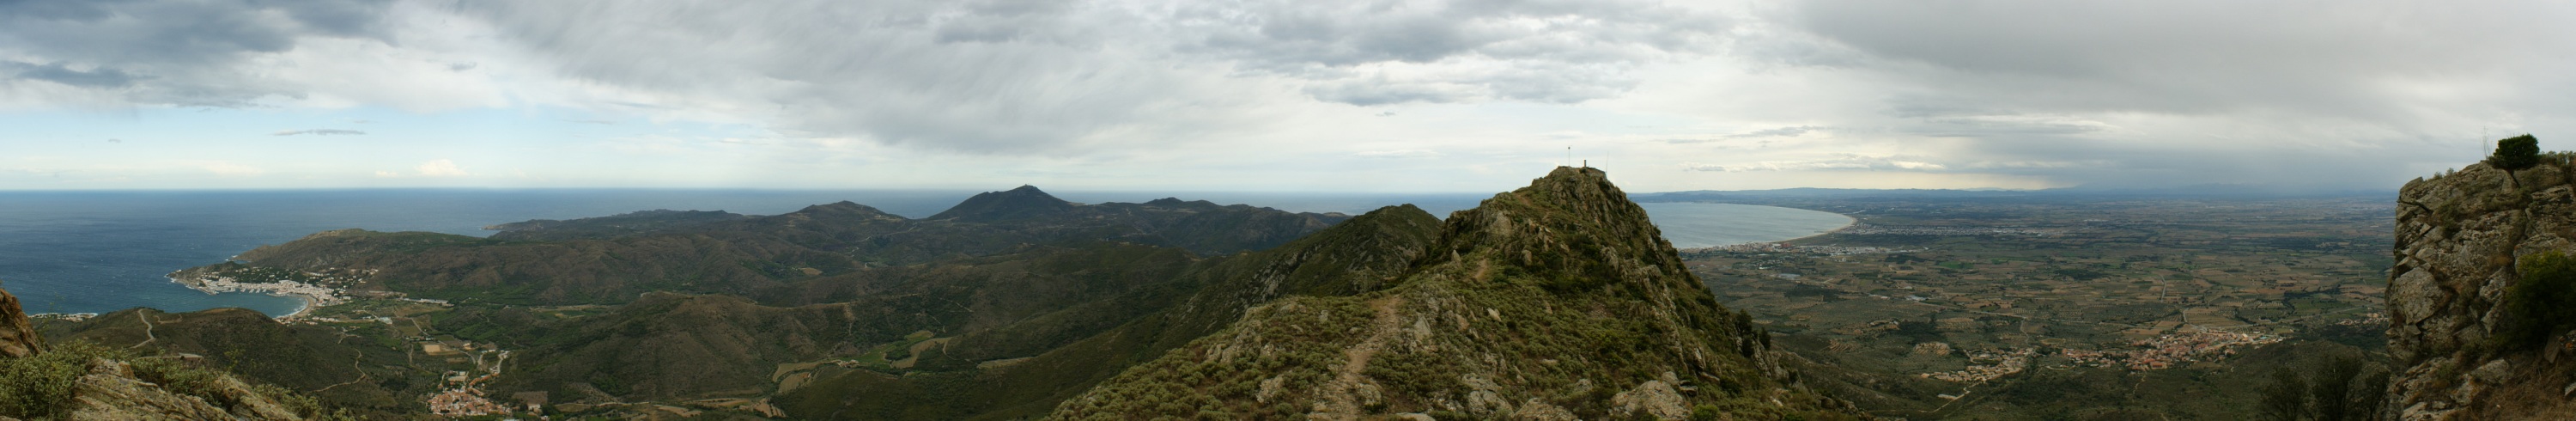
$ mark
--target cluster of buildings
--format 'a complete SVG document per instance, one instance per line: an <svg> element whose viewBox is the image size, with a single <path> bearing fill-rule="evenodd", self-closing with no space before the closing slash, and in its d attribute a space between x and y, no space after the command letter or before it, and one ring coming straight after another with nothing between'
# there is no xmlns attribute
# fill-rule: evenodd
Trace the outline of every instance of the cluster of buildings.
<svg viewBox="0 0 2576 421"><path fill-rule="evenodd" d="M440 416L457 417L491 415L506 415L512 412L510 408L481 397L481 390L471 387L444 390L429 397L428 404L433 413Z"/></svg>
<svg viewBox="0 0 2576 421"><path fill-rule="evenodd" d="M2388 313L2380 311L2366 312L2359 317L2345 319L2334 322L2335 325L2344 326L2377 325L2384 325L2390 322Z"/></svg>
<svg viewBox="0 0 2576 421"><path fill-rule="evenodd" d="M240 282L232 278L211 276L191 279L172 279L193 289L212 294L227 292L250 292L284 296L293 296L305 298L308 302L308 309L341 304L348 300L341 295L341 289L289 280L266 283Z"/></svg>
<svg viewBox="0 0 2576 421"><path fill-rule="evenodd" d="M2196 362L2219 359L2234 354L2237 347L2261 345L2280 342L2285 338L2270 335L2203 329L2160 336L2154 338L2130 342L2141 349L2128 350L2094 351L2067 349L2061 351L2062 355L2080 364L2098 367L2123 366L2133 370L2163 369Z"/></svg>
<svg viewBox="0 0 2576 421"><path fill-rule="evenodd" d="M375 323L391 325L394 320L390 317L376 317L346 318L322 317L303 314L297 314L275 319L281 323L292 323L308 325L331 324Z"/></svg>
<svg viewBox="0 0 2576 421"><path fill-rule="evenodd" d="M1713 247L1697 250L1702 250L1741 253L1795 253L1818 254L1832 256L1899 253L1925 251L1917 247L1913 249L1862 246L1858 247L1834 246L1803 246L1784 243L1747 243Z"/></svg>
<svg viewBox="0 0 2576 421"><path fill-rule="evenodd" d="M498 376L501 372L501 362L509 356L509 350L486 350L499 353L499 358L491 361L487 369L478 352L473 361L484 374L477 376L468 371L449 371L445 379L449 387L428 397L427 404L436 415L447 416L506 415L512 413L511 407L486 398L480 384ZM432 355L452 355L474 348L469 342L456 349L448 347L454 343L430 343L423 345L425 352Z"/></svg>
<svg viewBox="0 0 2576 421"><path fill-rule="evenodd" d="M1964 383L1980 383L2019 373L2025 370L2029 361L2036 353L2036 349L2022 349L1992 350L1970 351L1968 355L1972 363L1987 362L1983 365L1972 365L1960 371L1925 373L1917 375L1924 378Z"/></svg>
<svg viewBox="0 0 2576 421"><path fill-rule="evenodd" d="M58 319L73 322L80 322L98 316L98 313L38 313L29 315L30 318L43 318Z"/></svg>
<svg viewBox="0 0 2576 421"><path fill-rule="evenodd" d="M1835 233L1846 235L1905 235L1928 236L2050 236L2063 235L2060 230L2003 227L1889 227L1861 224L1846 228Z"/></svg>

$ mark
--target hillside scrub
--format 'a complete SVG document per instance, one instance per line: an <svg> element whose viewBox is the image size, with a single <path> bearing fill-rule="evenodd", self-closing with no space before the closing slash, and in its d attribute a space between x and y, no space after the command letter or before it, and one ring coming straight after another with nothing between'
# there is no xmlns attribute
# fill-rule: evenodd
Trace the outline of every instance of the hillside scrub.
<svg viewBox="0 0 2576 421"><path fill-rule="evenodd" d="M31 419L55 417L67 412L75 402L72 398L72 390L79 377L86 374L89 361L96 358L121 356L113 351L84 342L69 342L56 347L48 352L31 357L12 359L0 359L0 416Z"/></svg>
<svg viewBox="0 0 2576 421"><path fill-rule="evenodd" d="M0 416L24 419L61 419L81 409L83 377L99 373L114 373L118 370L101 368L123 365L130 369L132 377L168 392L225 408L257 404L274 404L277 408L306 419L351 419L346 412L330 408L315 398L271 384L249 384L225 371L168 357L138 357L128 352L75 339L34 357L0 360ZM119 400L133 397L109 393L100 404L111 406L138 404Z"/></svg>
<svg viewBox="0 0 2576 421"><path fill-rule="evenodd" d="M2556 250L2526 256L2520 260L2517 266L2521 278L2509 288L2504 305L2508 306L2508 320L2498 338L2508 347L2522 348L2539 345L2551 336L2576 324L2576 259Z"/></svg>

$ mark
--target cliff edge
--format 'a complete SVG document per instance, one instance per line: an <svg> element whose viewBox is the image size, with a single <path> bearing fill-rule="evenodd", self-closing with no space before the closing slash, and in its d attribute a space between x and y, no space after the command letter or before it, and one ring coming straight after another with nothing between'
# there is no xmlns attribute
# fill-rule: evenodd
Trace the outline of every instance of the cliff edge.
<svg viewBox="0 0 2576 421"><path fill-rule="evenodd" d="M2567 325L2531 308L2568 308L2576 303L2513 302L2538 300L2534 294L2517 292L2517 284L2546 285L2529 280L2532 265L2555 255L2576 254L2576 171L2568 153L2545 154L2525 168L2506 170L2489 163L2472 164L2454 173L2409 182L2401 189L2396 213L2394 259L2387 296L2391 322L2387 335L2395 369L2389 391L2389 416L2407 420L2576 419L2576 386L2570 368L2576 366L2576 346Z"/></svg>

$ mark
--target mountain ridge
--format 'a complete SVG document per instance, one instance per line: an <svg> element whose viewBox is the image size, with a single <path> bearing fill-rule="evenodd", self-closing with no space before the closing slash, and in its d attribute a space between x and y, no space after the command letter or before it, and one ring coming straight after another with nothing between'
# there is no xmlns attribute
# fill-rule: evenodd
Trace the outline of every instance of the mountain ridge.
<svg viewBox="0 0 2576 421"><path fill-rule="evenodd" d="M1446 219L1437 244L1387 287L1350 296L1297 296L1255 306L1230 326L1128 371L1057 408L1052 419L1112 419L1207 416L1336 419L1387 417L1576 419L1645 416L1672 419L1700 416L1851 418L1848 404L1805 391L1774 359L1766 337L1743 313L1727 310L1690 274L1637 206L1597 169L1561 167L1524 188L1500 194Z"/></svg>

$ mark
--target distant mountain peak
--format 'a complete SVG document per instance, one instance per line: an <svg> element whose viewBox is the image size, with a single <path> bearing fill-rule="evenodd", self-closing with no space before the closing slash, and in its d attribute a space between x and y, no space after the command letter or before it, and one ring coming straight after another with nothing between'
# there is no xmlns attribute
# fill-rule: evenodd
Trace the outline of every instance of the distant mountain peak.
<svg viewBox="0 0 2576 421"><path fill-rule="evenodd" d="M981 193L971 197L951 208L929 218L977 222L987 222L1029 219L1057 214L1074 208L1074 204L1055 197L1031 185L1024 185L1010 190Z"/></svg>
<svg viewBox="0 0 2576 421"><path fill-rule="evenodd" d="M846 213L851 212L878 214L884 213L876 208L845 200L832 203L812 205L801 209L796 213L809 213L832 212Z"/></svg>

